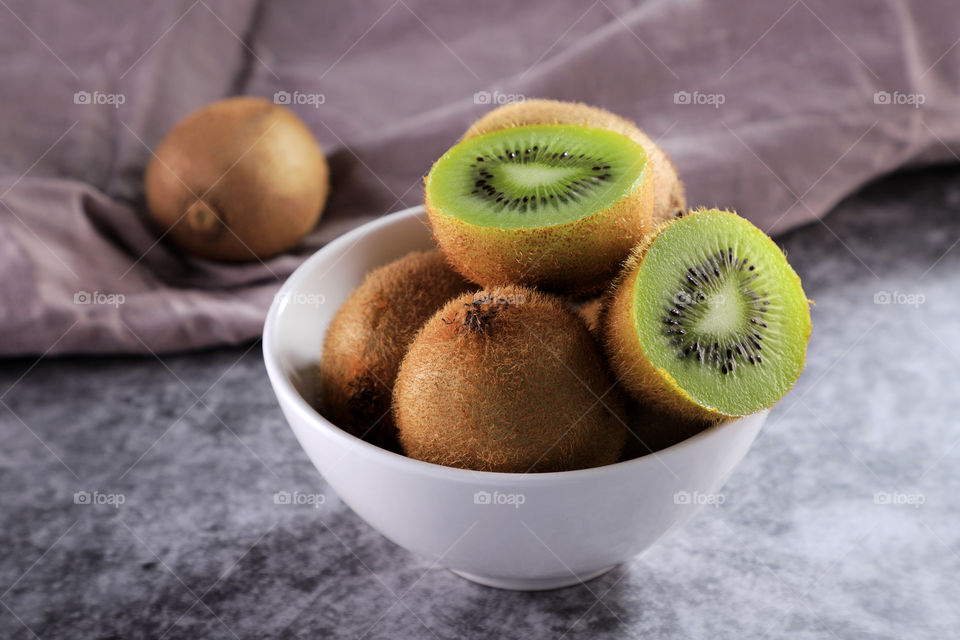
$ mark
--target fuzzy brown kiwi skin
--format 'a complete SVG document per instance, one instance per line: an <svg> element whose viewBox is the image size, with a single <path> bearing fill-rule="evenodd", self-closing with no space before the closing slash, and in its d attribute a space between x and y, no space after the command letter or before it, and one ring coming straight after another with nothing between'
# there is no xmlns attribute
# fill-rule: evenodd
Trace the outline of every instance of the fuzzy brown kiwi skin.
<svg viewBox="0 0 960 640"><path fill-rule="evenodd" d="M148 210L170 240L188 254L209 259L231 261L262 259L290 249L316 226L329 192L329 169L321 149L305 124L290 110L259 97L235 97L212 103L186 116L175 125L159 145L145 172L145 191Z"/></svg>
<svg viewBox="0 0 960 640"><path fill-rule="evenodd" d="M600 320L604 299L603 295L590 299L576 306L578 314L584 322L590 332L594 337L599 339L601 337L600 326L601 328Z"/></svg>
<svg viewBox="0 0 960 640"><path fill-rule="evenodd" d="M339 309L327 332L318 372L318 404L324 415L339 427L378 446L395 451L399 450L394 423L390 412L393 386L400 363L408 346L423 323L447 301L477 287L465 280L448 265L438 250L415 252L369 273L362 283Z"/></svg>
<svg viewBox="0 0 960 640"><path fill-rule="evenodd" d="M610 464L618 460L626 438L623 400L614 389L598 346L581 321L562 299L524 287L510 286L481 291L452 300L427 321L411 345L401 365L394 391L394 414L404 452L412 458L443 465L475 470L523 473L573 470Z"/></svg>
<svg viewBox="0 0 960 640"><path fill-rule="evenodd" d="M501 106L485 114L470 127L463 136L463 140L506 128L539 124L565 124L586 126L606 129L625 135L642 146L646 152L652 176L653 192L652 221L657 224L680 216L687 208L683 185L671 160L659 146L632 122L603 109L579 103L540 99L533 99Z"/></svg>

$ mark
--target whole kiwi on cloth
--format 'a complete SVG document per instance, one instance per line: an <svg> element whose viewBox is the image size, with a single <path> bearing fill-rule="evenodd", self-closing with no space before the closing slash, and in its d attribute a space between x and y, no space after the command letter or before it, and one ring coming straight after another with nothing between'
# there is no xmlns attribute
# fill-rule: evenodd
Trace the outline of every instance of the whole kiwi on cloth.
<svg viewBox="0 0 960 640"><path fill-rule="evenodd" d="M159 145L145 172L146 201L151 215L176 245L191 255L215 260L240 261L268 258L291 248L313 229L320 216L329 191L329 170L321 148L305 124L290 110L259 97L236 97L214 102L190 114L178 122Z"/></svg>

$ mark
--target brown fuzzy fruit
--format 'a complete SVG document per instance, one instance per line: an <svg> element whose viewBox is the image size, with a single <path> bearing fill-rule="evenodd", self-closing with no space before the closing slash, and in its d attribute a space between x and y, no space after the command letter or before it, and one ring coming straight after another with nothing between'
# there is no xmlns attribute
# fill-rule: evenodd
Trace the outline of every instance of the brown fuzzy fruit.
<svg viewBox="0 0 960 640"><path fill-rule="evenodd" d="M385 448L396 449L396 432L390 412L392 389L400 363L408 346L423 323L447 301L474 288L446 264L439 251L413 253L371 272L338 311L326 334L318 378L318 400L324 415L342 429Z"/></svg>
<svg viewBox="0 0 960 640"><path fill-rule="evenodd" d="M578 317L558 298L521 287L502 287L466 295L449 302L423 326L402 362L394 390L394 414L404 452L414 459L474 470L522 473L572 470L610 464L618 460L626 437L623 419L623 404L612 384L599 349Z"/></svg>
<svg viewBox="0 0 960 640"><path fill-rule="evenodd" d="M293 247L317 224L328 193L328 166L318 144L305 124L290 110L262 98L238 97L218 101L191 113L175 125L161 143L146 169L145 186L148 209L171 240L186 252L196 256L217 260L238 261L269 257Z"/></svg>
<svg viewBox="0 0 960 640"><path fill-rule="evenodd" d="M602 336L600 329L604 299L602 296L588 300L577 307L577 312L585 324L592 335L599 340Z"/></svg>
<svg viewBox="0 0 960 640"><path fill-rule="evenodd" d="M464 140L505 128L543 124L564 124L603 128L625 135L641 145L645 150L652 169L653 181L653 222L662 222L676 217L686 211L686 202L683 185L677 174L676 170L666 153L632 122L600 108L578 103L540 99L535 99L508 104L488 112L471 126L463 136Z"/></svg>

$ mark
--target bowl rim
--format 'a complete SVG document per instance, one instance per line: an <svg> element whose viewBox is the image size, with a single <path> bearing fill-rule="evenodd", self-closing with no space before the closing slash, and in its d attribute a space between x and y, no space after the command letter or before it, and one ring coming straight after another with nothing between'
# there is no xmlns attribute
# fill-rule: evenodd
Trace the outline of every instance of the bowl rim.
<svg viewBox="0 0 960 640"><path fill-rule="evenodd" d="M585 469L554 472L497 472L462 469L414 459L379 447L351 434L332 423L309 403L297 390L283 372L274 345L274 334L290 295L325 256L357 242L364 236L376 230L393 225L409 218L422 217L425 213L423 206L419 205L381 216L356 227L331 241L308 258L288 277L275 295L267 313L262 334L262 352L268 376L280 404L292 409L312 428L323 432L325 436L334 438L352 452L370 457L393 468L464 482L474 483L479 479L492 483L523 483L535 485L560 481L576 481L623 472L627 468L651 463L650 458L657 459L665 455L670 457L685 449L696 446L699 441L710 438L721 429L730 427L754 416L763 419L770 409L762 410L754 414L718 423L669 447L633 459Z"/></svg>

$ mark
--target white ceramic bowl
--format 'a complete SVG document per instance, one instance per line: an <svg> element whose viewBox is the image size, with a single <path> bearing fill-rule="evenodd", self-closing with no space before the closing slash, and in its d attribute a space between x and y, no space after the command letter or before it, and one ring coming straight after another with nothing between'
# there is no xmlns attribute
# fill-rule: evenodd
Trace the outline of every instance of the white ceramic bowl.
<svg viewBox="0 0 960 640"><path fill-rule="evenodd" d="M338 238L312 256L287 280L270 309L264 329L263 348L267 371L283 412L306 453L330 485L357 514L390 540L474 581L501 588L535 590L569 586L594 577L650 547L658 539L687 520L718 491L745 454L766 419L766 412L717 426L658 453L605 467L561 473L517 474L466 471L413 460L373 446L339 429L311 407L315 370L325 333L336 310L369 271L409 252L433 246L423 209L418 207L377 219Z"/></svg>

